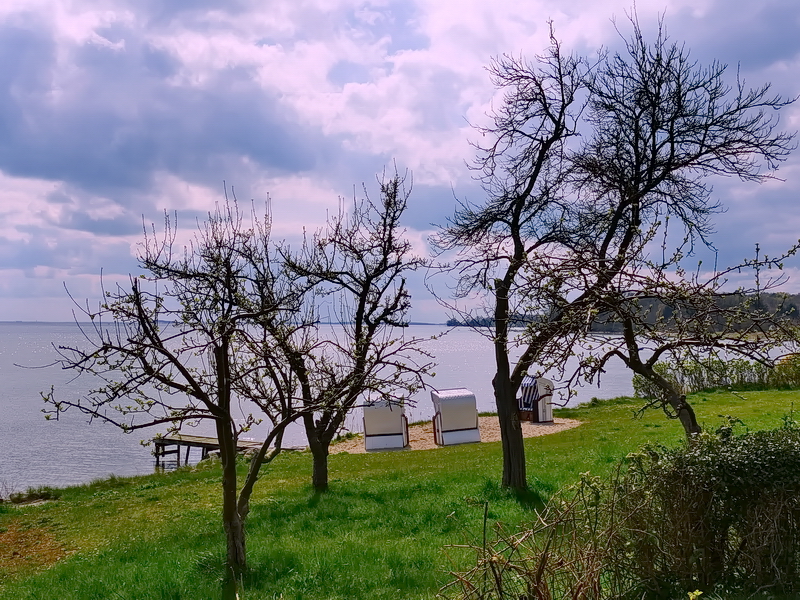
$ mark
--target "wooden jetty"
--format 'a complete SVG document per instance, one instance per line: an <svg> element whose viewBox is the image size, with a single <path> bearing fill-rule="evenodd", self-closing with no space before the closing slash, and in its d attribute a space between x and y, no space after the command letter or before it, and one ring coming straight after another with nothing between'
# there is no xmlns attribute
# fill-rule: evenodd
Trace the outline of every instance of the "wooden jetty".
<svg viewBox="0 0 800 600"><path fill-rule="evenodd" d="M174 434L152 439L155 448L156 468L163 467L162 463L168 455L176 455L177 466L181 466L181 453L182 447L186 448L185 456L183 464L188 465L190 448L201 448L202 459L207 458L210 452L219 450L219 444L216 438L212 437L178 434ZM262 442L239 439L237 443L237 451L242 452L261 449Z"/></svg>

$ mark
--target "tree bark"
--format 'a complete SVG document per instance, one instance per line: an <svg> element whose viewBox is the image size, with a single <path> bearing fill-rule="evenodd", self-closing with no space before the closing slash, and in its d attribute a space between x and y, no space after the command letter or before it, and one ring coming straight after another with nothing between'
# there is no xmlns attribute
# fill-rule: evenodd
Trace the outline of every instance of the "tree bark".
<svg viewBox="0 0 800 600"><path fill-rule="evenodd" d="M626 364L629 369L653 383L660 391L661 395L657 404L667 411L667 405L671 408L683 427L687 439L691 441L696 435L702 432L702 428L697 421L695 413L692 407L686 400L686 396L679 393L678 389L668 380L656 371L653 364L641 361L639 346L636 338L632 319L628 318L623 322L623 332L628 350L628 356L616 353Z"/></svg>
<svg viewBox="0 0 800 600"><path fill-rule="evenodd" d="M500 428L503 454L503 463L502 486L508 488L519 491L527 490L525 454L523 439L515 395L507 374L503 376L498 372L493 380L493 384Z"/></svg>
<svg viewBox="0 0 800 600"><path fill-rule="evenodd" d="M698 423L693 409L686 400L686 396L679 393L672 383L656 371L653 364L643 362L640 357L640 351L634 328L634 321L630 318L626 318L623 322L623 333L628 350L628 357L622 357L627 366L635 373L642 376L657 386L663 393L661 400L663 407L670 406L681 423L688 440L693 439L695 435L701 433L702 429Z"/></svg>
<svg viewBox="0 0 800 600"><path fill-rule="evenodd" d="M492 381L493 385L500 429L503 458L502 486L519 491L527 490L525 454L523 439L515 391L510 379L510 366L507 347L507 301L498 303L499 308L497 314L504 317L502 321L498 319L496 323L495 351L496 373Z"/></svg>
<svg viewBox="0 0 800 600"><path fill-rule="evenodd" d="M631 370L652 382L663 391L662 401L671 407L684 429L685 434L690 441L696 435L702 432L702 427L698 424L693 408L686 400L686 396L681 394L663 377L651 366L643 364L638 358L638 353L633 355L626 361Z"/></svg>
<svg viewBox="0 0 800 600"><path fill-rule="evenodd" d="M326 435L326 431L320 432L313 415L308 414L303 417L304 425L313 461L312 480L312 485L317 492L323 492L328 490L328 461L330 438Z"/></svg>
<svg viewBox="0 0 800 600"><path fill-rule="evenodd" d="M495 314L495 333L494 342L496 369L493 385L500 429L503 454L503 465L502 486L517 491L525 491L527 487L525 452L516 396L516 390L511 381L511 371L508 353L509 307L509 294L512 283L522 264L524 251L519 234L519 227L514 228L515 257L509 266L503 279L496 280Z"/></svg>
<svg viewBox="0 0 800 600"><path fill-rule="evenodd" d="M686 396L678 393L666 379L660 375L651 367L637 366L632 369L644 376L661 388L664 393L663 397L676 414L684 429L686 436L690 441L696 435L700 433L702 429L696 420L696 416L692 407L686 400Z"/></svg>
<svg viewBox="0 0 800 600"><path fill-rule="evenodd" d="M236 462L237 456L237 442L230 413L230 370L228 360L228 348L227 339L223 338L221 346L214 349L218 383L217 387L218 405L227 418L216 418L217 437L220 445L220 454L222 465L222 479L223 497L222 518L227 544L227 576L236 580L246 569L246 554L244 524L238 511Z"/></svg>
<svg viewBox="0 0 800 600"><path fill-rule="evenodd" d="M238 510L237 493L236 453L236 442L231 426L227 426L218 426L218 430L223 434L219 436L223 475L222 480L223 496L222 517L227 546L226 569L226 579L237 581L247 568L244 524Z"/></svg>
<svg viewBox="0 0 800 600"><path fill-rule="evenodd" d="M313 460L312 481L312 485L316 491L321 492L327 491L328 487L328 462L329 448L328 444L320 443L310 446Z"/></svg>
<svg viewBox="0 0 800 600"><path fill-rule="evenodd" d="M233 576L238 578L246 569L246 550L244 524L240 517L236 508L236 494L234 490L232 499L228 499L228 490L224 489L225 497L223 508L223 524L226 535L227 545L227 561L229 570ZM223 486L227 486L224 477Z"/></svg>
<svg viewBox="0 0 800 600"><path fill-rule="evenodd" d="M700 433L702 429L698 423L692 406L686 402L686 396L678 394L674 392L670 392L667 397L667 401L675 412L684 429L687 438L691 440L695 435Z"/></svg>

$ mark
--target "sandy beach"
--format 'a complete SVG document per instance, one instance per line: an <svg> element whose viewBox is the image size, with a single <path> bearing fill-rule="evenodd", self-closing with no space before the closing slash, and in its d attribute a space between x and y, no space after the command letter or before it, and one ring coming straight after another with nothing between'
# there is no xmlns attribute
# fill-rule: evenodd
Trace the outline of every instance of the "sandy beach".
<svg viewBox="0 0 800 600"><path fill-rule="evenodd" d="M523 437L534 437L556 433L579 426L581 422L577 420L556 418L553 423L543 424L522 422ZM405 450L426 450L439 448L434 441L432 422L409 426L409 447ZM482 442L489 442L500 441L500 431L498 418L494 416L479 417L479 425ZM357 453L365 453L363 435L337 443L331 446L330 450L331 454L340 452Z"/></svg>

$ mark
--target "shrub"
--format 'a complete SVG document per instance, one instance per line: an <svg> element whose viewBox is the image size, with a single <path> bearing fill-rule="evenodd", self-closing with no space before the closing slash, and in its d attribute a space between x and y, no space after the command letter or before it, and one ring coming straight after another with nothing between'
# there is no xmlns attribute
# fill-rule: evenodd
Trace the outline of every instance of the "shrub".
<svg viewBox="0 0 800 600"><path fill-rule="evenodd" d="M710 357L700 361L689 361L681 362L673 361L658 363L654 367L656 371L676 386L680 393L685 394L716 389L750 390L755 389L793 389L800 388L800 355L792 354L777 362L773 369L761 363L740 358L726 360ZM636 397L645 398L659 398L662 394L658 388L645 378L639 375L633 375L633 386Z"/></svg>
<svg viewBox="0 0 800 600"><path fill-rule="evenodd" d="M792 389L800 387L800 354L791 354L777 363L771 375L771 386L777 388Z"/></svg>
<svg viewBox="0 0 800 600"><path fill-rule="evenodd" d="M800 556L800 431L793 428L733 435L733 428L727 425L714 434L703 434L692 442L670 450L650 448L629 457L627 470L618 480L613 499L627 519L618 532L616 559L625 563L618 565L650 592L703 589L719 586L730 589L771 587L780 591L792 591L798 588L798 560Z"/></svg>
<svg viewBox="0 0 800 600"><path fill-rule="evenodd" d="M781 592L797 592L800 587L800 431L787 419L788 426L778 430L736 434L734 423L728 423L713 434L704 434L675 448L647 447L625 458L607 483L585 475L578 485L555 496L532 525L511 534L499 528L494 541L469 546L478 556L474 569L457 574L453 582L441 590L444 596L466 600L511 598L529 600L579 598L584 600L680 598L697 589L724 593L770 589Z"/></svg>

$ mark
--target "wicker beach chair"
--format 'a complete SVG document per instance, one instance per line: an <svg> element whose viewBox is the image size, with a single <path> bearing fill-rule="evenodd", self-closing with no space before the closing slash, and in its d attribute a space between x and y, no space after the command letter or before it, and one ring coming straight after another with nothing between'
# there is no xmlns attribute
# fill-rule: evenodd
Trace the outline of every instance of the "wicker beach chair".
<svg viewBox="0 0 800 600"><path fill-rule="evenodd" d="M435 443L442 446L481 441L475 395L467 389L459 388L446 390L432 391L431 396L435 412L433 420L434 435Z"/></svg>
<svg viewBox="0 0 800 600"><path fill-rule="evenodd" d="M364 442L366 451L405 448L409 443L407 419L404 414L404 409L402 405L390 404L386 401L379 401L363 407Z"/></svg>

